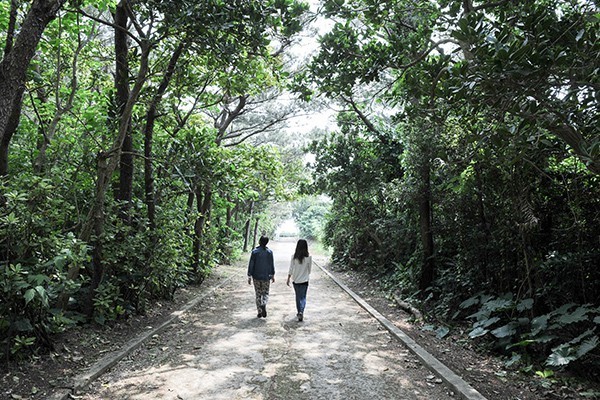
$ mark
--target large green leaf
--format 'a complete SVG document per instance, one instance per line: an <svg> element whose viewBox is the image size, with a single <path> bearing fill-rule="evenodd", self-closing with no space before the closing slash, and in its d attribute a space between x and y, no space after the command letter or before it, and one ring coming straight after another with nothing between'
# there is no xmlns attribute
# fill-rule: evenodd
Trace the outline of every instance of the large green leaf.
<svg viewBox="0 0 600 400"><path fill-rule="evenodd" d="M574 353L573 348L568 345L562 345L552 350L553 351L546 361L546 364L550 366L564 366L577 359L576 355Z"/></svg>
<svg viewBox="0 0 600 400"><path fill-rule="evenodd" d="M530 298L519 301L517 304L517 310L522 312L523 311L529 310L533 308L534 300L535 299Z"/></svg>
<svg viewBox="0 0 600 400"><path fill-rule="evenodd" d="M465 309L463 308L468 308L479 303L480 302L479 295L468 298L459 305L460 308Z"/></svg>
<svg viewBox="0 0 600 400"><path fill-rule="evenodd" d="M562 315L557 319L558 322L565 325L583 321L588 320L587 315L590 311L589 307L581 306L574 310L573 312Z"/></svg>
<svg viewBox="0 0 600 400"><path fill-rule="evenodd" d="M548 324L549 316L547 315L543 315L533 319L531 322L531 326L532 330L531 332L532 336L536 336L547 328Z"/></svg>
<svg viewBox="0 0 600 400"><path fill-rule="evenodd" d="M35 289L31 288L25 292L24 296L26 304L28 304L34 298L36 293Z"/></svg>
<svg viewBox="0 0 600 400"><path fill-rule="evenodd" d="M33 327L30 320L27 318L19 318L21 319L17 319L14 323L14 325L17 330L17 331L24 332L33 331Z"/></svg>
<svg viewBox="0 0 600 400"><path fill-rule="evenodd" d="M597 348L600 343L598 336L593 336L582 343L577 350L577 355L576 353L577 358L581 358L583 356L596 348Z"/></svg>
<svg viewBox="0 0 600 400"><path fill-rule="evenodd" d="M479 337L483 336L489 332L489 330L479 327L477 327L469 333L469 337L473 339Z"/></svg>
<svg viewBox="0 0 600 400"><path fill-rule="evenodd" d="M491 331L491 334L498 338L504 338L512 336L516 333L516 324L512 323L510 323L495 329Z"/></svg>

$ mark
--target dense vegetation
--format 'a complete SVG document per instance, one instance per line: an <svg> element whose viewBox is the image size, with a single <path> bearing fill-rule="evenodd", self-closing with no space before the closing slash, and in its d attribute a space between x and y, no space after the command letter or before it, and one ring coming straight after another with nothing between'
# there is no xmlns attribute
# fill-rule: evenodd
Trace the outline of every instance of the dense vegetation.
<svg viewBox="0 0 600 400"><path fill-rule="evenodd" d="M441 1L437 2L407 1L324 1L324 12L334 25L320 40L321 48L302 79L297 79L297 90L308 98L323 95L339 103L339 130L313 143L315 189L334 200L324 236L339 264L359 269L384 280L389 290L415 301L437 318L439 336L447 335L449 326L466 319L474 323L469 336L493 338L496 348L509 355L509 363L529 368L536 359L549 367L599 365L600 300L600 179L599 55L600 11L594 1L535 1L519 2Z"/></svg>
<svg viewBox="0 0 600 400"><path fill-rule="evenodd" d="M321 237L332 249L334 261L380 278L390 291L417 303L436 319L440 336L465 319L472 322L471 338L491 338L512 364L528 368L537 360L550 367L599 365L600 300L600 168L599 101L600 9L589 0L476 1L364 0L322 0L319 26L325 26L319 49L302 73L293 74L284 61L287 49L306 21L307 5L292 0L186 1L35 0L0 2L0 42L5 44L0 69L0 350L8 358L51 343L51 334L83 321L103 323L144 309L152 298L171 296L182 285L203 280L214 265L248 249L258 231L273 232L278 218L266 215L270 201L291 199L297 189L329 197L298 201L293 213L305 238ZM337 127L308 146L314 156L312 185L303 184L299 152L270 144L264 138L293 112L275 99L287 87L306 100L332 101L338 111Z"/></svg>
<svg viewBox="0 0 600 400"><path fill-rule="evenodd" d="M299 156L272 144L259 145L256 136L270 132L294 110L272 105L288 80L282 56L301 27L301 18L308 6L295 1L199 1L88 1L76 2L33 0L0 2L0 39L5 47L0 67L0 348L5 359L27 355L29 351L51 346L51 335L83 321L102 323L145 310L151 299L172 296L179 286L202 281L217 263L226 261L252 246L258 233L274 231L278 216L266 216L268 201L289 199L301 178Z"/></svg>

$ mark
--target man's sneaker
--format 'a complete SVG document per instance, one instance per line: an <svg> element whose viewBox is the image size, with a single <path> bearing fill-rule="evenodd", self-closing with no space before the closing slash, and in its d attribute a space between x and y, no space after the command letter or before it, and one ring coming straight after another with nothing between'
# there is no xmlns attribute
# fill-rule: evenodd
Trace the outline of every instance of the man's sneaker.
<svg viewBox="0 0 600 400"><path fill-rule="evenodd" d="M262 309L261 316L266 318L267 316L266 305L262 305L264 306L261 306L261 311Z"/></svg>
<svg viewBox="0 0 600 400"><path fill-rule="evenodd" d="M299 322L303 321L303 315L302 313L298 313L297 315L298 319Z"/></svg>

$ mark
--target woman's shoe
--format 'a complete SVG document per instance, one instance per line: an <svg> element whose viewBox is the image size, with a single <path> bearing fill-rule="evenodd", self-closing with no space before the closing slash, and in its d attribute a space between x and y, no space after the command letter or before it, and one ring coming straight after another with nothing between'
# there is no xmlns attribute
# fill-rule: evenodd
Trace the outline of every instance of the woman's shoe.
<svg viewBox="0 0 600 400"><path fill-rule="evenodd" d="M298 319L299 322L303 321L303 315L302 313L298 313L297 315Z"/></svg>

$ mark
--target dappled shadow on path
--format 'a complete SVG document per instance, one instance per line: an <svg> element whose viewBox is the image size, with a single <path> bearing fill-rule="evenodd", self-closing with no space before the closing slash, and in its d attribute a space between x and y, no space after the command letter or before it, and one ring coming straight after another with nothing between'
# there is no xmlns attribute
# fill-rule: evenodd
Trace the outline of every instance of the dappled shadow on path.
<svg viewBox="0 0 600 400"><path fill-rule="evenodd" d="M451 398L441 386L429 386L423 376L429 374L415 359L343 292L316 268L311 276L305 322L296 321L293 290L285 285L285 275L294 243L276 243L273 248L276 255L277 281L272 287L268 319L256 318L252 288L245 283L245 269L238 265L235 278L187 315L96 383L82 399L356 399L442 399Z"/></svg>

